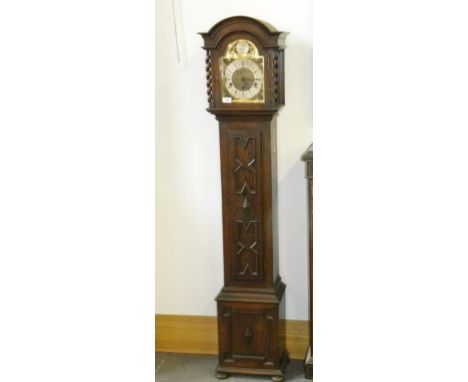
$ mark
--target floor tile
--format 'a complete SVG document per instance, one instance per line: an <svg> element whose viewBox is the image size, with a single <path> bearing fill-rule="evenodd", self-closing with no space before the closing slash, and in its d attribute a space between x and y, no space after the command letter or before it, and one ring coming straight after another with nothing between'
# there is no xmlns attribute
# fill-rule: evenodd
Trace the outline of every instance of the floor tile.
<svg viewBox="0 0 468 382"><path fill-rule="evenodd" d="M220 380L216 379L214 375L214 371L217 365L217 356L196 355L167 353L156 353L156 381L161 382L182 382L186 381L197 382L219 382ZM302 361L293 361L287 366L285 382L291 381L298 382L308 382L312 381L304 378ZM232 375L224 381L229 382L255 382L270 381L269 377L257 377Z"/></svg>
<svg viewBox="0 0 468 382"><path fill-rule="evenodd" d="M169 353L156 353L155 364L156 362L156 371L158 371L163 360L167 355Z"/></svg>

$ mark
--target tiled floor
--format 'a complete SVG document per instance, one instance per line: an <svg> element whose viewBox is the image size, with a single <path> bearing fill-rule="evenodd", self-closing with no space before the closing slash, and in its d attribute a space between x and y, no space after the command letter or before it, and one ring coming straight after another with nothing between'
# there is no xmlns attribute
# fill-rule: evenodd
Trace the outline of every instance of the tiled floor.
<svg viewBox="0 0 468 382"><path fill-rule="evenodd" d="M156 381L182 382L186 381L201 382L207 382L222 381L215 378L214 371L217 365L217 356L194 355L167 353L156 353ZM293 381L296 382L310 382L312 381L304 378L302 361L291 361L286 368L286 375L285 382ZM223 381L230 382L241 382L245 381L256 382L267 382L271 381L269 377L256 377L233 375Z"/></svg>

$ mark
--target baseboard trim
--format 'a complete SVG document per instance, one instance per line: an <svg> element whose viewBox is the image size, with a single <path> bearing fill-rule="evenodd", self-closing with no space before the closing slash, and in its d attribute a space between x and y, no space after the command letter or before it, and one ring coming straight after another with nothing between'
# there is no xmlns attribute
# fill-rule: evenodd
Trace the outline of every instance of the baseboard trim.
<svg viewBox="0 0 468 382"><path fill-rule="evenodd" d="M167 315L157 314L155 318L156 344L156 352L170 352L200 354L218 354L217 324L217 318L213 316L201 316ZM308 342L308 321L294 320L286 320L286 344L291 359L303 360L307 350Z"/></svg>

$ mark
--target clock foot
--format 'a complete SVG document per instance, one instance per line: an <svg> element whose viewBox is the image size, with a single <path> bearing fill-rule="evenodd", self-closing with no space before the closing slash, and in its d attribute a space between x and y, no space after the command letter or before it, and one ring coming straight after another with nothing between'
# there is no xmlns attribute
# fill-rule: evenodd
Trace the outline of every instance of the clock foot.
<svg viewBox="0 0 468 382"><path fill-rule="evenodd" d="M216 372L215 377L218 379L224 379L228 378L229 374L222 372Z"/></svg>
<svg viewBox="0 0 468 382"><path fill-rule="evenodd" d="M274 382L283 382L284 380L284 376L272 376L271 379Z"/></svg>

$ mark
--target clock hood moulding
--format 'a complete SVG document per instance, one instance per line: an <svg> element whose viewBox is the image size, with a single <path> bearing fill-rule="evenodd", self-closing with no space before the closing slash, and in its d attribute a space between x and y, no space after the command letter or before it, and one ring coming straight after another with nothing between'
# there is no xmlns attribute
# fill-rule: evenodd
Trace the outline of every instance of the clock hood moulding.
<svg viewBox="0 0 468 382"><path fill-rule="evenodd" d="M285 49L285 39L288 33L279 31L268 23L257 19L246 16L235 16L224 19L217 23L207 32L198 33L205 39L205 49L213 49L217 48L221 41L231 33L235 33L240 31L250 33L259 39L262 44L265 48L274 48ZM248 26L246 29L246 21Z"/></svg>

